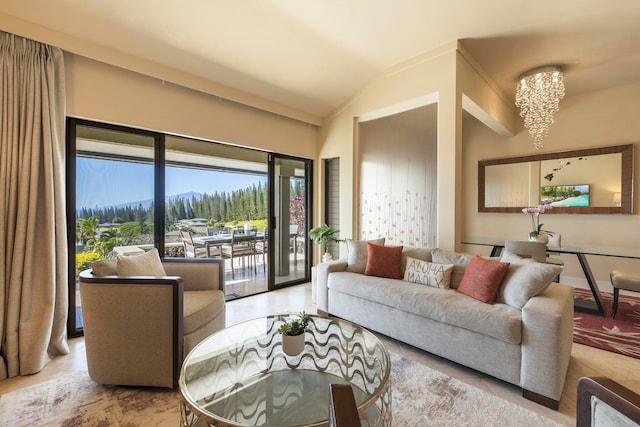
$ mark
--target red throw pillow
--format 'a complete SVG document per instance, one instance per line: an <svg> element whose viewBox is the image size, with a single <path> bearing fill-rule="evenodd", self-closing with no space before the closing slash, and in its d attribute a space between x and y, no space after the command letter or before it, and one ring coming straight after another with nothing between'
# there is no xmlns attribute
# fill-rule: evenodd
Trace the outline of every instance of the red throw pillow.
<svg viewBox="0 0 640 427"><path fill-rule="evenodd" d="M402 278L401 269L401 259L403 246L385 246L368 243L368 247L367 262L364 274L370 276L375 276L389 278L400 279Z"/></svg>
<svg viewBox="0 0 640 427"><path fill-rule="evenodd" d="M475 255L469 264L462 278L457 291L485 303L492 304L495 300L496 296L508 269L510 263L490 260Z"/></svg>

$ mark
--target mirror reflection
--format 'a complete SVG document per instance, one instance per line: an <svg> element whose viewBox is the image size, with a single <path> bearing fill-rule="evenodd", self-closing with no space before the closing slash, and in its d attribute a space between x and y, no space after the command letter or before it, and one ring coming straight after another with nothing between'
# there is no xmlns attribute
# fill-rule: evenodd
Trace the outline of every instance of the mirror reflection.
<svg viewBox="0 0 640 427"><path fill-rule="evenodd" d="M633 145L627 145L584 150L579 150L502 159L480 161L478 169L478 212L520 212L523 207L542 204L554 206L551 212L560 213L632 213Z"/></svg>

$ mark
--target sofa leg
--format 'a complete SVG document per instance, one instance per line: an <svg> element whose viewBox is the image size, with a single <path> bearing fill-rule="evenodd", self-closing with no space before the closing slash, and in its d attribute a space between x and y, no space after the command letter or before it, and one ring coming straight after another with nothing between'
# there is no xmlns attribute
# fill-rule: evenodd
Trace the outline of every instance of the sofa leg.
<svg viewBox="0 0 640 427"><path fill-rule="evenodd" d="M534 402L554 410L558 410L559 406L559 401L550 398L546 396L527 390L523 389L522 392L523 397Z"/></svg>

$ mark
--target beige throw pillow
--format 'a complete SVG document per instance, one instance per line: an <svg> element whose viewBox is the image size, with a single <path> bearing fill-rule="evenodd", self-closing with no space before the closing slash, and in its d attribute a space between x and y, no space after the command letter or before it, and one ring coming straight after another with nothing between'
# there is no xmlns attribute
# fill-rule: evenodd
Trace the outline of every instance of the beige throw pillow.
<svg viewBox="0 0 640 427"><path fill-rule="evenodd" d="M119 255L117 259L117 273L121 276L166 276L166 273L160 259L157 249L155 248L141 255L127 256Z"/></svg>
<svg viewBox="0 0 640 427"><path fill-rule="evenodd" d="M407 257L407 263L404 275L404 280L409 282L426 285L432 287L445 289L449 289L451 276L454 266L453 264L440 264L419 260L411 257Z"/></svg>
<svg viewBox="0 0 640 427"><path fill-rule="evenodd" d="M543 292L558 275L562 271L562 267L553 264L539 263L530 258L523 258L515 254L505 251L501 257L501 261L511 263L496 297L496 301L521 309L522 309L529 299Z"/></svg>
<svg viewBox="0 0 640 427"><path fill-rule="evenodd" d="M378 238L380 239L368 240L361 240L361 241L349 239L345 239L348 254L346 271L351 272L359 273L363 274L366 268L368 253L368 248L367 244L370 243L377 245L385 245L385 238Z"/></svg>
<svg viewBox="0 0 640 427"><path fill-rule="evenodd" d="M117 275L117 259L103 259L105 260L100 260L92 262L92 272L94 276L106 276Z"/></svg>
<svg viewBox="0 0 640 427"><path fill-rule="evenodd" d="M451 277L450 288L457 289L467 268L473 257L474 256L470 254L458 253L437 248L432 251L432 262L442 264L453 264L454 268Z"/></svg>

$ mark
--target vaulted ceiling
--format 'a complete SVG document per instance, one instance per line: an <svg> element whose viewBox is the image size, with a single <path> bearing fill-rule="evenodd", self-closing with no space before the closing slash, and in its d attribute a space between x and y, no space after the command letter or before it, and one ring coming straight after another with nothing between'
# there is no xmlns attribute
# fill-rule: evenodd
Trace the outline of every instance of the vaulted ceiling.
<svg viewBox="0 0 640 427"><path fill-rule="evenodd" d="M557 64L564 67L567 96L634 82L640 80L640 3L636 0L469 0L447 1L417 0L127 0L92 1L81 0L3 0L0 4L0 13L69 36L174 68L320 118L325 117L356 93L385 69L454 41L458 40L511 100L517 78L523 72L540 65Z"/></svg>

